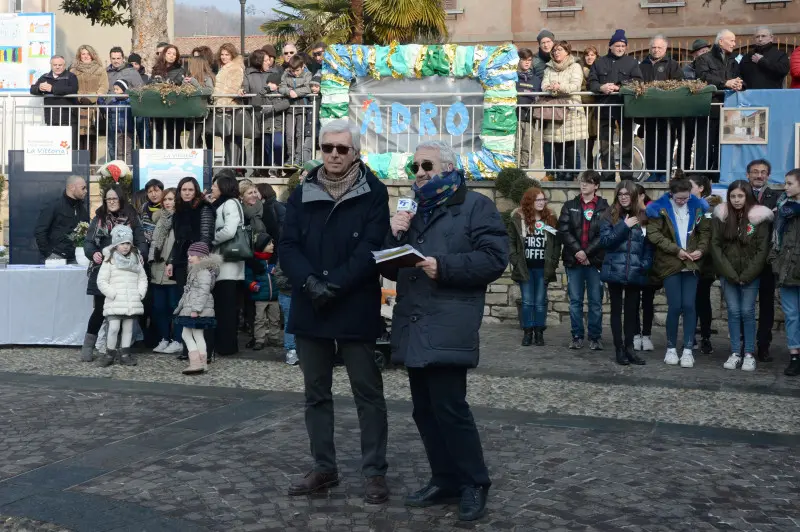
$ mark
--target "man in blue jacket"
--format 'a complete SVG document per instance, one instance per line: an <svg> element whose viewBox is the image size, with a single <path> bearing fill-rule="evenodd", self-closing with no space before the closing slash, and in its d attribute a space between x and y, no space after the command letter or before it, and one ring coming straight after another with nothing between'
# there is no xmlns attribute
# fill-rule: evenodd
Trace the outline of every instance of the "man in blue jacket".
<svg viewBox="0 0 800 532"><path fill-rule="evenodd" d="M305 417L314 463L312 471L289 489L289 495L306 495L323 490L339 484L334 444L334 418L332 388L333 361L337 346L346 366L357 408L361 432L362 474L366 477L365 502L377 505L388 500L388 490L385 479L388 425L382 378L374 358L375 344L382 332L380 311L381 293L378 271L372 253L380 249L389 227L388 193L386 188L360 159L360 137L358 129L342 119L326 124L319 133L324 163L310 172L289 197L279 248L281 265L293 287L288 332L296 335L296 347L305 382Z"/></svg>

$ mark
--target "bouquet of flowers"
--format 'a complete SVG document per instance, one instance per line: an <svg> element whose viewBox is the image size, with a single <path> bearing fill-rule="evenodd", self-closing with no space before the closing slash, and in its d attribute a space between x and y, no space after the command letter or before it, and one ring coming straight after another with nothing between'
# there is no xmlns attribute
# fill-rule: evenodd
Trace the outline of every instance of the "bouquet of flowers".
<svg viewBox="0 0 800 532"><path fill-rule="evenodd" d="M0 246L0 260L7 260L8 258L8 252L6 247L1 245Z"/></svg>
<svg viewBox="0 0 800 532"><path fill-rule="evenodd" d="M74 243L75 247L83 247L89 227L89 223L85 222L79 222L77 225L69 235L69 239Z"/></svg>

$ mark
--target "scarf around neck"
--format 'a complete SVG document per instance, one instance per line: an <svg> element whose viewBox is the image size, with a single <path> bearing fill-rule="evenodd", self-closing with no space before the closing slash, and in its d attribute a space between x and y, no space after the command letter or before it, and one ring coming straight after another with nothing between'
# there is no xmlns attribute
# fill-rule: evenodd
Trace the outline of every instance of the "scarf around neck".
<svg viewBox="0 0 800 532"><path fill-rule="evenodd" d="M149 261L154 261L156 250L160 253L163 249L165 243L172 228L172 221L174 213L164 209L161 214L153 232L152 240L148 257Z"/></svg>
<svg viewBox="0 0 800 532"><path fill-rule="evenodd" d="M141 266L138 255L139 254L132 250L127 256L120 253L115 249L113 253L113 258L115 266L119 269L136 273L138 273Z"/></svg>
<svg viewBox="0 0 800 532"><path fill-rule="evenodd" d="M789 198L784 191L781 195L777 203L777 215L775 218L773 240L776 253L781 250L783 242L783 237L788 226L791 220L800 215L800 202Z"/></svg>
<svg viewBox="0 0 800 532"><path fill-rule="evenodd" d="M449 172L435 176L421 187L418 187L416 183L411 186L416 196L419 210L424 214L428 214L451 198L463 183L464 179L463 173L459 169L455 169Z"/></svg>
<svg viewBox="0 0 800 532"><path fill-rule="evenodd" d="M360 161L356 161L350 169L342 176L336 179L329 177L323 165L317 173L317 180L321 187L337 202L350 190L361 175L361 166Z"/></svg>

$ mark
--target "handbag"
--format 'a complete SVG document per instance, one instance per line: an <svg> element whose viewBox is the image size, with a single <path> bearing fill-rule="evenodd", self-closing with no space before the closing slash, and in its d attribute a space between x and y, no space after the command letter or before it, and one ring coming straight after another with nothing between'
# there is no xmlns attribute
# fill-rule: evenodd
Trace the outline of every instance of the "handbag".
<svg viewBox="0 0 800 532"><path fill-rule="evenodd" d="M241 222L237 228L235 234L231 239L220 244L218 250L220 254L225 262L238 262L254 258L252 244L253 240L252 229L245 225L245 219L242 207L238 200L235 200L239 210Z"/></svg>
<svg viewBox="0 0 800 532"><path fill-rule="evenodd" d="M542 105L533 108L533 117L541 120L563 122L565 118L567 108L575 104L570 98L561 98L541 97L537 103Z"/></svg>
<svg viewBox="0 0 800 532"><path fill-rule="evenodd" d="M206 120L206 131L213 131L213 135L224 138L233 134L233 118L232 113L217 109L212 113L209 114Z"/></svg>
<svg viewBox="0 0 800 532"><path fill-rule="evenodd" d="M251 139L261 136L261 113L254 114L251 109L233 109L234 116L233 121L233 136Z"/></svg>

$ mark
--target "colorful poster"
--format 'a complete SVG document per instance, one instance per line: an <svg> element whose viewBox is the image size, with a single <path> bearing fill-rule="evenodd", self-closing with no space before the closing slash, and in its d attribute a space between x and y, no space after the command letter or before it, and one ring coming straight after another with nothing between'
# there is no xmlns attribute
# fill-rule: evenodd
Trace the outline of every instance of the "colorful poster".
<svg viewBox="0 0 800 532"><path fill-rule="evenodd" d="M153 150L138 150L139 162L138 172L140 189L144 188L145 184L152 179L157 179L163 183L165 188L176 187L181 179L188 176L192 176L200 183L204 183L204 150L179 150L155 149Z"/></svg>
<svg viewBox="0 0 800 532"><path fill-rule="evenodd" d="M27 92L39 77L50 70L49 62L55 48L54 17L53 13L12 13L0 15L0 92Z"/></svg>
<svg viewBox="0 0 800 532"><path fill-rule="evenodd" d="M71 144L72 130L70 126L25 126L23 139L24 153L24 172L72 172L72 148Z"/></svg>

